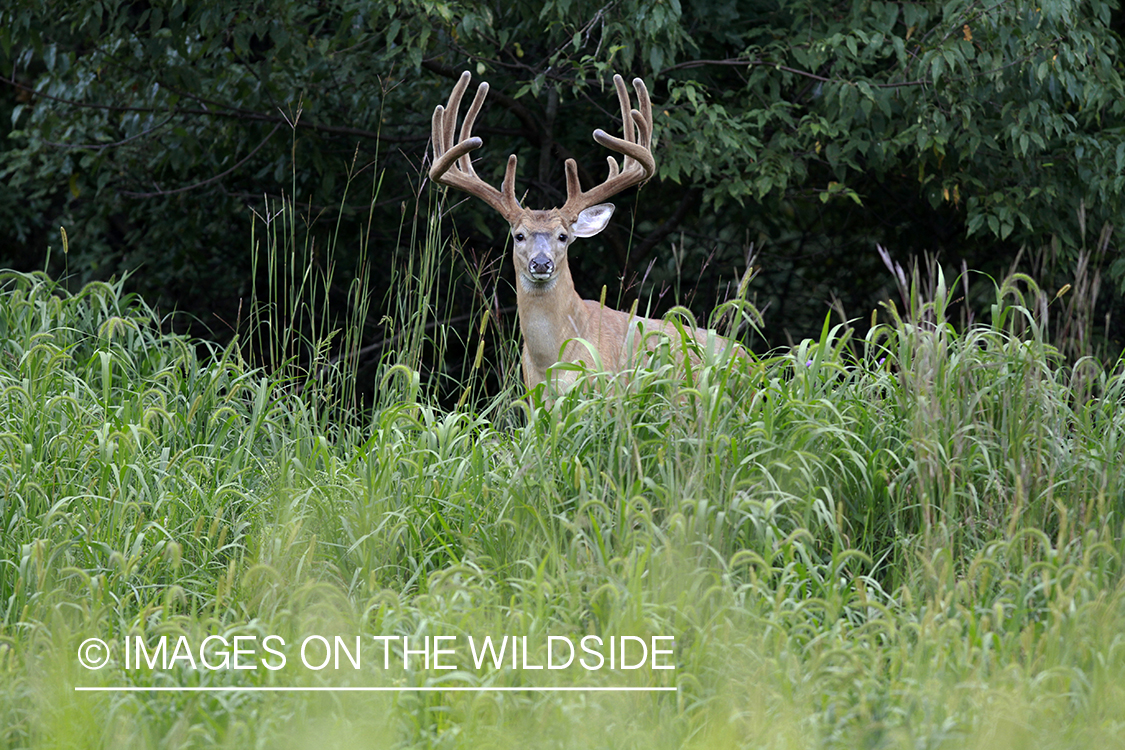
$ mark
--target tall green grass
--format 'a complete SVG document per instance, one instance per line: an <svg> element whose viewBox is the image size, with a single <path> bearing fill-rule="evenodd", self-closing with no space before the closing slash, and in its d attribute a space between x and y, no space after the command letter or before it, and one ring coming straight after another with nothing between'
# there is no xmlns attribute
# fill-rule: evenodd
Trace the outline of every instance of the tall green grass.
<svg viewBox="0 0 1125 750"><path fill-rule="evenodd" d="M264 362L249 362L237 342L224 350L165 333L155 314L116 283L92 285L72 296L43 275L4 274L0 293L0 747L368 746L373 747L1118 747L1125 738L1125 609L1121 561L1125 493L1120 476L1125 423L1123 367L1060 357L1045 321L1050 302L1026 276L996 284L990 320L958 331L945 322L952 293L938 277L930 299L916 293L863 338L826 322L820 338L746 361L706 360L685 379L668 353L626 375L601 374L549 404L523 398L518 384L490 397L478 387L479 366L457 375L467 387L455 409L439 406L440 373L420 373L422 349L448 341L440 301L446 292L436 211L419 226L419 253L405 264L401 298L381 305L392 321L375 399L365 405L348 389L368 308L361 278L348 286L352 312L335 320L326 308L302 308L298 291L332 288L334 281L302 252L290 207L280 206L258 235L278 286L260 295L248 335L261 337ZM78 645L88 638L272 634L293 642L308 634L528 636L540 664L548 635L674 635L674 671L478 670L459 652L456 671L382 666L381 650L366 651L361 671L125 669L120 657L96 673L77 665ZM74 693L74 685L199 686L676 686L676 693L539 693L272 694ZM462 329L475 350L483 311ZM493 356L514 365L513 341Z"/></svg>

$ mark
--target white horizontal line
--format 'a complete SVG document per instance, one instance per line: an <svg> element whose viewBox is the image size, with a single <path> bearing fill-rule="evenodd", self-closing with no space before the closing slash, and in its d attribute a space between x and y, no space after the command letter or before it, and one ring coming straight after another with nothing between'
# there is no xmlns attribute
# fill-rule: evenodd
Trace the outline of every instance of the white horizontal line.
<svg viewBox="0 0 1125 750"><path fill-rule="evenodd" d="M514 687L458 686L438 687L434 686L420 687L370 687L356 686L344 687L314 686L306 687L284 686L241 687L233 686L216 686L212 687L194 686L75 686L73 691L80 692L515 692L519 691L530 692L675 692L679 688L673 687L584 687L566 686L558 687L542 686Z"/></svg>

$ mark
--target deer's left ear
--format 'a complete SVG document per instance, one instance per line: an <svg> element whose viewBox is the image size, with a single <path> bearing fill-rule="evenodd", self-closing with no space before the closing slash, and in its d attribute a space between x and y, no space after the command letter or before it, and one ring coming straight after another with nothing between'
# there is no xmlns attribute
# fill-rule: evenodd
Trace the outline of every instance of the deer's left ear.
<svg viewBox="0 0 1125 750"><path fill-rule="evenodd" d="M597 234L604 230L613 214L615 207L610 203L604 203L589 207L580 212L571 229L575 237L589 237Z"/></svg>

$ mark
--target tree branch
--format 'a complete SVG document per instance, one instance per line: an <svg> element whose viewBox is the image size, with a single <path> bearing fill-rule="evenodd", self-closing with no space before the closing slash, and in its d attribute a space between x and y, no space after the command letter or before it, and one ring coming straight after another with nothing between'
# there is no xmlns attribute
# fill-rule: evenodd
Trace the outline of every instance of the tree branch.
<svg viewBox="0 0 1125 750"><path fill-rule="evenodd" d="M100 150L120 146L143 137L161 128L173 119L174 115L170 115L161 122L137 134L115 142L100 144L67 144L44 140L43 142L53 147L65 149L79 149Z"/></svg>
<svg viewBox="0 0 1125 750"><path fill-rule="evenodd" d="M226 171L198 183L170 190L162 190L146 193L137 193L130 191L119 191L124 195L131 197L142 198L156 197L175 194L189 191L206 185L216 181L235 171L258 152L280 128L282 123L278 123L262 141L245 157Z"/></svg>
<svg viewBox="0 0 1125 750"><path fill-rule="evenodd" d="M169 112L170 116L181 115L200 115L283 124L287 121L282 117L263 114L220 103L214 103L223 110L178 108L141 107L91 103L68 99L47 94L14 80L0 75L0 81L36 96L70 106L103 110L113 112L133 112L146 113ZM324 125L303 120L295 126L319 132L340 135L348 135L391 143L418 143L428 139L429 135L405 136L390 136L373 131L352 127ZM192 96L198 101L205 101L200 98Z"/></svg>
<svg viewBox="0 0 1125 750"><path fill-rule="evenodd" d="M737 58L730 58L721 60L708 59L688 61L671 66L660 71L655 77L660 77L675 70L690 69L711 65L741 67L767 66L789 73L825 83L852 83L848 80L829 78L807 71L764 60L749 60ZM892 83L880 83L868 82L872 88L897 88L924 85L929 82L924 79Z"/></svg>

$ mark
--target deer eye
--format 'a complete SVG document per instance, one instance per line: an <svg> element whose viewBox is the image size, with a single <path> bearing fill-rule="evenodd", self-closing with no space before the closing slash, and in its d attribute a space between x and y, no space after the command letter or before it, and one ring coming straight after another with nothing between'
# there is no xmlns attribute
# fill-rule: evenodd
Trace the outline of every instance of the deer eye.
<svg viewBox="0 0 1125 750"><path fill-rule="evenodd" d="M523 242L525 238L524 234L522 233L517 233L514 235L514 239L518 242Z"/></svg>
<svg viewBox="0 0 1125 750"><path fill-rule="evenodd" d="M558 240L561 242L566 242L567 240L567 235L564 233L560 233L558 236Z"/></svg>

